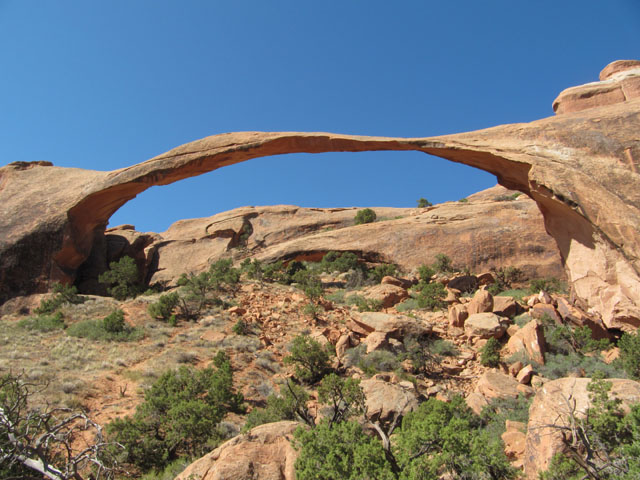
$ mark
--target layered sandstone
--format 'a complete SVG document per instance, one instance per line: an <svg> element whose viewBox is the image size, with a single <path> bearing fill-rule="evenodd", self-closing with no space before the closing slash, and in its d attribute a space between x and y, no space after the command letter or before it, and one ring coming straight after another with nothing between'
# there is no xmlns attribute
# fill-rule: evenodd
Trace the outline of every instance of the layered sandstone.
<svg viewBox="0 0 640 480"><path fill-rule="evenodd" d="M78 269L89 256L94 245L102 239L110 216L122 205L151 186L163 185L253 158L288 153L315 153L336 151L415 150L485 170L495 175L501 185L521 191L534 199L543 215L547 231L556 239L575 296L602 316L607 326L640 325L640 200L640 143L637 136L640 126L640 98L626 95L593 107L524 124L505 125L473 132L430 138L402 138L368 137L322 133L280 133L248 132L217 135L186 144L145 162L112 172L98 172L30 164L11 164L0 169L0 301L22 294L45 289L49 280L73 281Z"/></svg>

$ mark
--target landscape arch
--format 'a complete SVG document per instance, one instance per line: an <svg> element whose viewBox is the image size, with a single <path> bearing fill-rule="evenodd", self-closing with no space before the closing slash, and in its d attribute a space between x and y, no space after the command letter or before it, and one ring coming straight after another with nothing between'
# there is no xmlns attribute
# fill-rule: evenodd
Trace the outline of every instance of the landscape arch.
<svg viewBox="0 0 640 480"><path fill-rule="evenodd" d="M103 235L110 216L125 203L151 186L163 185L254 158L291 153L352 152L388 150L423 152L484 170L495 175L502 186L524 192L536 202L544 218L546 230L556 241L575 297L601 315L608 327L640 326L640 177L637 172L640 161L640 98L578 111L523 124L505 125L473 132L429 138L395 138L296 132L240 132L212 136L186 144L140 164L109 172L101 172L55 167L43 162L29 164L17 162L0 169L0 303L15 296L44 290L51 280L72 281L78 268L87 258L96 239Z"/></svg>

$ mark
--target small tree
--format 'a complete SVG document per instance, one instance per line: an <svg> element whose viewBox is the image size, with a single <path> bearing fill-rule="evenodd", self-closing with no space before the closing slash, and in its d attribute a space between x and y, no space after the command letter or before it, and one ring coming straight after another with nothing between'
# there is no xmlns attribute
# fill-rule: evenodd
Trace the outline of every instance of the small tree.
<svg viewBox="0 0 640 480"><path fill-rule="evenodd" d="M429 207L433 205L431 202L424 198L420 198L417 202L417 207L420 208L424 208Z"/></svg>
<svg viewBox="0 0 640 480"><path fill-rule="evenodd" d="M119 261L110 263L109 270L101 274L98 279L100 283L108 285L107 291L115 298L119 300L124 300L127 298L136 296L140 292L141 288L138 269L134 260L130 257L124 256Z"/></svg>
<svg viewBox="0 0 640 480"><path fill-rule="evenodd" d="M35 313L40 314L44 314L53 313L64 304L82 304L87 298L78 294L76 286L66 285L56 282L52 287L54 294L52 298L42 300L39 307L35 309Z"/></svg>
<svg viewBox="0 0 640 480"><path fill-rule="evenodd" d="M251 411L242 430L247 431L258 425L285 420L296 420L304 422L310 427L315 427L315 420L311 415L307 407L307 403L309 400L309 395L302 386L296 385L292 380L287 379L286 384L280 387L280 391L279 395L274 394L267 397L267 403L265 408L257 408Z"/></svg>
<svg viewBox="0 0 640 480"><path fill-rule="evenodd" d="M355 225L357 225L369 223L373 223L377 218L376 214L373 210L369 208L364 209L360 210L356 213L355 220Z"/></svg>
<svg viewBox="0 0 640 480"><path fill-rule="evenodd" d="M295 374L297 378L309 384L313 384L322 378L330 369L330 351L308 335L303 334L294 338L289 349L291 353L283 359L285 364L295 366Z"/></svg>
<svg viewBox="0 0 640 480"><path fill-rule="evenodd" d="M124 318L124 312L118 309L114 311L103 319L103 327L106 332L111 333L119 333L125 331L126 324Z"/></svg>
<svg viewBox="0 0 640 480"><path fill-rule="evenodd" d="M364 413L365 409L365 396L358 379L350 378L345 380L334 373L332 373L324 377L318 389L318 398L321 403L329 406L331 410L331 414L328 420L330 425L347 420L352 416Z"/></svg>
<svg viewBox="0 0 640 480"><path fill-rule="evenodd" d="M637 332L634 334L628 333L624 333L618 342L618 346L620 350L620 355L619 362L621 363L622 367L630 378L640 380L640 336Z"/></svg>
<svg viewBox="0 0 640 480"><path fill-rule="evenodd" d="M440 253L435 256L436 260L434 264L434 267L436 271L444 273L448 273L453 271L453 268L451 258L444 254Z"/></svg>

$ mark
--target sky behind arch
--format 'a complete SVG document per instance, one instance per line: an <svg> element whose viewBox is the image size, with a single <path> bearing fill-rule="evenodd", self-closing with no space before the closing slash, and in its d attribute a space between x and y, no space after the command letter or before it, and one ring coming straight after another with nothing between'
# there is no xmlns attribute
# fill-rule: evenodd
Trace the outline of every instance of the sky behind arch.
<svg viewBox="0 0 640 480"><path fill-rule="evenodd" d="M552 115L551 102L563 88L597 80L599 71L613 59L640 58L640 3L635 0L602 0L518 2L511 0L441 2L356 0L347 2L154 0L70 1L0 0L0 162L48 160L59 166L111 170L141 162L181 144L209 135L233 131L322 131L368 135L423 137L485 128L504 123L526 122ZM257 159L164 187L154 187L123 207L112 219L110 224L132 223L140 230L162 231L178 219L210 215L243 205L293 204L304 206L413 206L420 196L435 202L459 199L496 183L489 174L412 151L285 156Z"/></svg>

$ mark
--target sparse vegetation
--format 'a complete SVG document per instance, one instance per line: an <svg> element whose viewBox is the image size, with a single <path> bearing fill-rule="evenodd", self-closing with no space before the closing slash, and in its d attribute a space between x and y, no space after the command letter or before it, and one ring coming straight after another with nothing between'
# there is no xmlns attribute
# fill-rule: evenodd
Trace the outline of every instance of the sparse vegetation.
<svg viewBox="0 0 640 480"><path fill-rule="evenodd" d="M78 295L77 288L71 285L65 285L57 282L52 285L53 295L51 298L42 300L39 307L35 309L35 313L40 315L53 313L65 304L80 304L84 302L86 298L82 296Z"/></svg>
<svg viewBox="0 0 640 480"><path fill-rule="evenodd" d="M491 271L495 280L488 288L489 293L493 295L497 295L511 288L514 283L522 281L524 277L523 271L516 267L511 266L509 267L492 268Z"/></svg>
<svg viewBox="0 0 640 480"><path fill-rule="evenodd" d="M419 198L417 202L417 207L420 208L424 208L429 207L434 205L426 199L424 198Z"/></svg>
<svg viewBox="0 0 640 480"><path fill-rule="evenodd" d="M541 279L535 279L531 280L529 289L531 294L543 291L549 293L566 293L566 285L557 278L551 277L553 278Z"/></svg>
<svg viewBox="0 0 640 480"><path fill-rule="evenodd" d="M85 338L96 341L137 341L144 337L144 330L128 326L124 320L124 313L120 310L116 310L103 319L99 320L87 320L78 322L71 325L67 330L69 336Z"/></svg>
<svg viewBox="0 0 640 480"><path fill-rule="evenodd" d="M56 312L55 314L47 315L40 315L21 320L17 323L19 327L29 330L36 330L44 332L47 332L55 330L64 329L65 325L62 313Z"/></svg>
<svg viewBox="0 0 640 480"><path fill-rule="evenodd" d="M448 273L453 272L453 268L451 258L444 254L440 253L435 256L435 262L432 267L438 272L444 273Z"/></svg>
<svg viewBox="0 0 640 480"><path fill-rule="evenodd" d="M355 225L357 225L369 223L373 223L376 219L376 212L369 208L364 209L360 210L356 213L355 220Z"/></svg>

